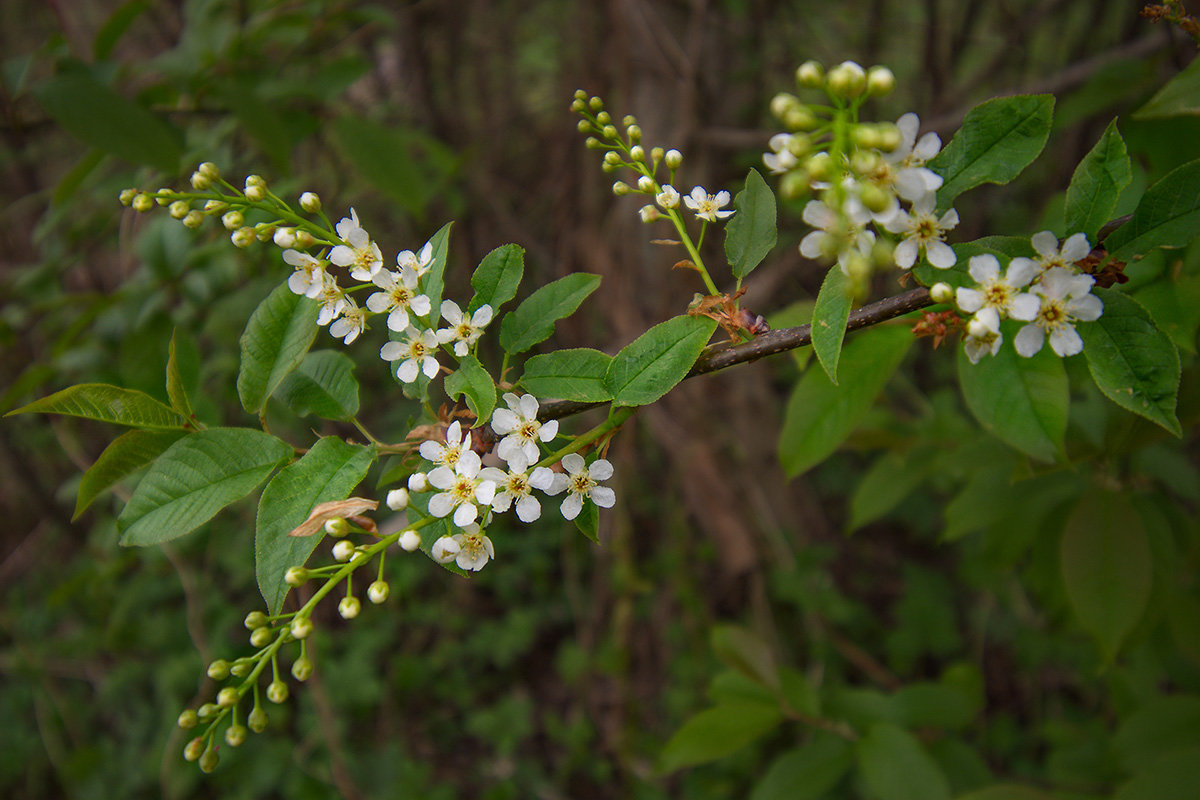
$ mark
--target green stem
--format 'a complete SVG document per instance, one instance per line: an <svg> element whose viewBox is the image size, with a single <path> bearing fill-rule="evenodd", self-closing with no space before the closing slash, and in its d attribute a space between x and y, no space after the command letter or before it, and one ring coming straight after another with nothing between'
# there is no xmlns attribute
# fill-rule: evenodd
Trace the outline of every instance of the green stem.
<svg viewBox="0 0 1200 800"><path fill-rule="evenodd" d="M636 411L636 407L628 406L612 408L607 420L594 428L578 436L567 445L558 451L544 458L534 466L548 466L562 460L565 455L576 452L596 441L623 425Z"/></svg>

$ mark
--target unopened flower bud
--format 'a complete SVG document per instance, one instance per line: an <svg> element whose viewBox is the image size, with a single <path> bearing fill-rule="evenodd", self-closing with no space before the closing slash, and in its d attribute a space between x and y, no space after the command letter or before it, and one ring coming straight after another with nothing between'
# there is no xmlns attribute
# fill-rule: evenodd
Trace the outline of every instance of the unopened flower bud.
<svg viewBox="0 0 1200 800"><path fill-rule="evenodd" d="M245 196L248 200L256 202L264 200L267 195L267 191L265 185L254 184L254 185L247 184L244 191Z"/></svg>
<svg viewBox="0 0 1200 800"><path fill-rule="evenodd" d="M213 772L219 764L219 755L215 749L210 748L205 750L198 760L198 765L202 772L207 773Z"/></svg>
<svg viewBox="0 0 1200 800"><path fill-rule="evenodd" d="M590 120L582 119L577 122L577 130L581 133L591 133L594 129L594 125Z"/></svg>
<svg viewBox="0 0 1200 800"><path fill-rule="evenodd" d="M661 218L661 214L656 206L650 204L646 204L639 211L639 217L643 223L651 223Z"/></svg>
<svg viewBox="0 0 1200 800"><path fill-rule="evenodd" d="M619 135L617 128L613 125L609 124L604 126L601 130L601 133L604 138L610 140L616 140Z"/></svg>
<svg viewBox="0 0 1200 800"><path fill-rule="evenodd" d="M803 197L809 191L810 175L805 169L793 169L784 175L780 182L780 193L783 198L793 200Z"/></svg>
<svg viewBox="0 0 1200 800"><path fill-rule="evenodd" d="M220 707L214 703L204 703L197 711L197 713L199 720L204 721L210 720L220 712Z"/></svg>
<svg viewBox="0 0 1200 800"><path fill-rule="evenodd" d="M575 113L582 113L587 108L585 101L578 98L574 98L570 106L570 110Z"/></svg>
<svg viewBox="0 0 1200 800"><path fill-rule="evenodd" d="M221 689L217 696L217 705L223 708L228 708L237 704L239 697L238 690L234 687L230 686Z"/></svg>
<svg viewBox="0 0 1200 800"><path fill-rule="evenodd" d="M234 231L241 228L244 224L244 216L240 211L232 210L225 213L222 217L222 224L227 230Z"/></svg>
<svg viewBox="0 0 1200 800"><path fill-rule="evenodd" d="M823 84L825 80L825 76L824 71L820 63L814 60L809 60L800 65L796 71L796 80L799 85L806 88L820 88Z"/></svg>
<svg viewBox="0 0 1200 800"><path fill-rule="evenodd" d="M427 475L423 472L417 472L410 475L408 479L408 487L411 492L423 492L427 490L428 486Z"/></svg>
<svg viewBox="0 0 1200 800"><path fill-rule="evenodd" d="M606 126L612 124L612 116L606 111L601 111L596 114L596 121L598 124Z"/></svg>
<svg viewBox="0 0 1200 800"><path fill-rule="evenodd" d="M262 222L255 225L253 229L255 238L260 242L264 242L272 239L276 227L271 223Z"/></svg>
<svg viewBox="0 0 1200 800"><path fill-rule="evenodd" d="M775 95L771 100L769 106L770 111L776 118L783 119L789 111L801 105L800 100L795 96L789 93L781 93Z"/></svg>
<svg viewBox="0 0 1200 800"><path fill-rule="evenodd" d="M312 675L314 668L313 662L306 656L301 656L292 664L291 671L292 676L298 681L303 682L307 680Z"/></svg>
<svg viewBox="0 0 1200 800"><path fill-rule="evenodd" d="M231 725L225 732L225 740L228 745L232 747L237 747L244 743L248 735L247 728L242 725Z"/></svg>
<svg viewBox="0 0 1200 800"><path fill-rule="evenodd" d="M683 155L678 149L671 149L666 151L664 158L664 162L668 169L674 170L679 168L683 160Z"/></svg>
<svg viewBox="0 0 1200 800"><path fill-rule="evenodd" d="M635 143L640 142L642 135L641 127L635 124L627 125L626 132L630 141Z"/></svg>
<svg viewBox="0 0 1200 800"><path fill-rule="evenodd" d="M866 74L862 67L853 61L845 61L829 70L827 82L828 89L832 94L847 98L855 98L862 94L866 87Z"/></svg>
<svg viewBox="0 0 1200 800"><path fill-rule="evenodd" d="M390 592L390 588L388 583L382 580L376 580L369 585L367 592L368 600L373 604L380 605L386 601Z"/></svg>
<svg viewBox="0 0 1200 800"><path fill-rule="evenodd" d="M219 681L224 680L230 675L230 664L224 659L216 659L208 665L206 673L211 679Z"/></svg>
<svg viewBox="0 0 1200 800"><path fill-rule="evenodd" d="M618 181L613 183L612 190L613 194L617 196L621 196L629 194L633 192L633 189L623 181Z"/></svg>
<svg viewBox="0 0 1200 800"><path fill-rule="evenodd" d="M592 96L589 101L589 106L593 112L600 112L603 108L603 102L601 98L597 96Z"/></svg>
<svg viewBox="0 0 1200 800"><path fill-rule="evenodd" d="M640 145L634 145L630 150L629 155L630 159L635 162L642 162L645 158L645 153L644 148Z"/></svg>
<svg viewBox="0 0 1200 800"><path fill-rule="evenodd" d="M289 567L285 572L285 583L290 586L297 587L306 582L308 578L308 574L305 568L297 566Z"/></svg>
<svg viewBox="0 0 1200 800"><path fill-rule="evenodd" d="M882 164L882 158L879 153L873 150L857 150L851 155L850 164L851 170L856 174L864 177L872 175L879 169Z"/></svg>
<svg viewBox="0 0 1200 800"><path fill-rule="evenodd" d="M205 161L198 166L197 171L212 181L220 180L220 171L215 163Z"/></svg>
<svg viewBox="0 0 1200 800"><path fill-rule="evenodd" d="M385 502L389 509L396 511L402 510L407 507L409 500L409 493L407 489L401 488L389 491L386 497Z"/></svg>
<svg viewBox="0 0 1200 800"><path fill-rule="evenodd" d="M636 117L630 114L628 114L623 117L621 122L622 126L627 127L638 124L637 123Z"/></svg>
<svg viewBox="0 0 1200 800"><path fill-rule="evenodd" d="M265 627L254 630L249 637L249 642L253 647L260 648L264 647L270 643L274 637L274 635L270 628Z"/></svg>
<svg viewBox="0 0 1200 800"><path fill-rule="evenodd" d="M288 699L289 693L287 686L282 680L274 680L267 686L266 695L269 701L276 704L280 704L284 702Z"/></svg>
<svg viewBox="0 0 1200 800"><path fill-rule="evenodd" d="M798 159L807 156L812 149L812 142L811 137L801 132L795 132L788 138L786 148L789 153Z"/></svg>
<svg viewBox="0 0 1200 800"><path fill-rule="evenodd" d="M868 259L859 253L855 252L850 252L845 259L841 261L841 267L853 284L857 287L861 287L865 285L871 274L871 265Z"/></svg>
<svg viewBox="0 0 1200 800"><path fill-rule="evenodd" d="M867 73L867 79L866 90L869 95L880 96L890 93L895 87L896 80L894 74L889 68L882 66L872 66Z"/></svg>
<svg viewBox="0 0 1200 800"><path fill-rule="evenodd" d="M809 174L812 180L820 181L824 182L830 180L834 175L834 165L832 157L826 152L818 152L809 158L805 163L804 168Z"/></svg>
<svg viewBox="0 0 1200 800"><path fill-rule="evenodd" d="M894 123L879 123L877 127L880 137L879 149L885 152L892 152L902 143L902 137L900 131Z"/></svg>
<svg viewBox="0 0 1200 800"><path fill-rule="evenodd" d="M290 632L295 639L300 640L307 638L312 632L314 627L310 618L304 617L296 617L292 622L290 626Z"/></svg>
<svg viewBox="0 0 1200 800"><path fill-rule="evenodd" d="M339 600L338 611L342 618L348 620L357 617L361 610L361 602L357 597L348 595Z"/></svg>
<svg viewBox="0 0 1200 800"><path fill-rule="evenodd" d="M190 178L190 183L193 188L198 191L203 191L209 189L211 185L211 180L205 175L198 170L193 172Z"/></svg>
<svg viewBox="0 0 1200 800"><path fill-rule="evenodd" d="M335 537L344 537L350 532L350 525L344 518L333 518L326 521L324 525L325 532Z"/></svg>
<svg viewBox="0 0 1200 800"><path fill-rule="evenodd" d="M783 115L782 120L787 128L793 132L811 131L821 123L818 118L808 106L799 103L791 108Z"/></svg>
<svg viewBox="0 0 1200 800"><path fill-rule="evenodd" d="M332 552L333 558L339 562L347 562L355 552L355 545L350 541L346 539L341 539L333 545Z"/></svg>
<svg viewBox="0 0 1200 800"><path fill-rule="evenodd" d="M249 714L247 718L247 725L254 733L261 733L266 729L269 719L267 713L260 707L255 707Z"/></svg>
<svg viewBox="0 0 1200 800"><path fill-rule="evenodd" d="M232 233L230 238L232 242L236 247L243 248L250 246L256 239L254 229L247 227L242 227Z"/></svg>
<svg viewBox="0 0 1200 800"><path fill-rule="evenodd" d="M309 232L303 229L297 229L295 232L295 247L301 249L307 249L313 247L316 243L315 237Z"/></svg>
<svg viewBox="0 0 1200 800"><path fill-rule="evenodd" d="M942 282L936 282L930 289L930 294L931 298L935 303L942 304L946 304L951 302L955 295L953 288L948 283Z"/></svg>
<svg viewBox="0 0 1200 800"><path fill-rule="evenodd" d="M890 193L874 183L863 183L858 188L858 197L865 207L870 211L878 214L887 209L891 203L893 197Z"/></svg>
<svg viewBox="0 0 1200 800"><path fill-rule="evenodd" d="M608 151L605 155L603 161L605 165L614 166L619 166L622 162L621 156L615 151Z"/></svg>
<svg viewBox="0 0 1200 800"><path fill-rule="evenodd" d="M288 227L280 227L275 230L272 238L274 243L281 248L286 249L294 248L296 242L295 229Z"/></svg>
<svg viewBox="0 0 1200 800"><path fill-rule="evenodd" d="M119 195L119 200L123 206L130 206L133 200L138 193L138 191L134 188L126 188L121 191Z"/></svg>
<svg viewBox="0 0 1200 800"><path fill-rule="evenodd" d="M310 191L306 191L300 195L299 204L304 211L311 213L316 213L320 211L322 207L319 196L315 193Z"/></svg>
<svg viewBox="0 0 1200 800"><path fill-rule="evenodd" d="M594 136L589 136L585 141L585 147L589 149L605 149L607 145L606 145Z"/></svg>
<svg viewBox="0 0 1200 800"><path fill-rule="evenodd" d="M253 667L253 662L249 659L239 659L230 666L230 673L235 677L244 677L252 671Z"/></svg>
<svg viewBox="0 0 1200 800"><path fill-rule="evenodd" d="M244 623L244 627L248 630L254 630L265 626L270 622L268 617L263 611L252 611L245 616Z"/></svg>
<svg viewBox="0 0 1200 800"><path fill-rule="evenodd" d="M205 748L205 743L203 737L197 737L188 742L184 749L183 755L185 759L190 762L194 762L199 759Z"/></svg>
<svg viewBox="0 0 1200 800"><path fill-rule="evenodd" d="M643 175L638 180L638 191L645 193L652 193L655 191L656 185L654 180L648 176Z"/></svg>
<svg viewBox="0 0 1200 800"><path fill-rule="evenodd" d="M266 181L262 176L255 174L251 174L246 177L245 182L246 187L256 186L266 188Z"/></svg>
<svg viewBox="0 0 1200 800"><path fill-rule="evenodd" d="M178 726L182 729L192 729L199 723L199 717L195 710L189 709L181 712L177 721Z"/></svg>
<svg viewBox="0 0 1200 800"><path fill-rule="evenodd" d="M856 145L863 148L877 148L883 142L879 130L876 126L869 124L855 125L852 131L852 137Z"/></svg>
<svg viewBox="0 0 1200 800"><path fill-rule="evenodd" d="M218 200L210 199L205 202L203 209L206 214L215 214L222 213L228 206L227 202Z"/></svg>
<svg viewBox="0 0 1200 800"><path fill-rule="evenodd" d="M406 530L401 535L399 539L399 544L401 548L407 552L412 552L418 549L421 543L421 537L415 530Z"/></svg>
<svg viewBox="0 0 1200 800"><path fill-rule="evenodd" d="M168 212L173 219L183 219L191 209L188 202L184 200L178 200L171 203L168 208Z"/></svg>
<svg viewBox="0 0 1200 800"><path fill-rule="evenodd" d="M155 194L155 202L160 206L168 206L172 201L168 195L171 193L171 189L167 187L160 187Z"/></svg>
<svg viewBox="0 0 1200 800"><path fill-rule="evenodd" d="M194 230L199 228L204 222L204 214L198 210L192 209L183 217L182 222L185 227Z"/></svg>
<svg viewBox="0 0 1200 800"><path fill-rule="evenodd" d="M650 154L652 162L655 165L663 160L664 156L664 148L655 146L651 149Z"/></svg>
<svg viewBox="0 0 1200 800"><path fill-rule="evenodd" d="M131 200L131 206L135 211L142 212L149 211L154 205L153 200L147 193L139 193Z"/></svg>

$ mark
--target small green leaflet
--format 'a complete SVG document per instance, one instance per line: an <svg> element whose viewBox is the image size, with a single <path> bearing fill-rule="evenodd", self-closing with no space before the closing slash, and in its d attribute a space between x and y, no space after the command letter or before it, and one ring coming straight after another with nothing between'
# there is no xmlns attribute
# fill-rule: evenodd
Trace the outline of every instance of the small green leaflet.
<svg viewBox="0 0 1200 800"><path fill-rule="evenodd" d="M97 496L117 482L153 461L170 446L185 435L184 430L130 430L110 443L81 478L72 520L76 519L93 501Z"/></svg>
<svg viewBox="0 0 1200 800"><path fill-rule="evenodd" d="M686 767L717 760L736 751L775 728L784 719L777 705L753 702L721 704L690 717L665 745L660 758L660 772L667 773Z"/></svg>
<svg viewBox="0 0 1200 800"><path fill-rule="evenodd" d="M612 399L612 394L604 383L604 377L613 358L597 350L585 348L559 350L531 357L525 364L523 373L519 383L522 388L540 398L548 398L586 402L602 402Z"/></svg>
<svg viewBox="0 0 1200 800"><path fill-rule="evenodd" d="M739 282L760 264L776 243L776 204L774 194L757 170L751 169L747 177L744 189L734 197L734 207L737 212L726 225L725 252L734 276Z"/></svg>
<svg viewBox="0 0 1200 800"><path fill-rule="evenodd" d="M1076 168L1066 193L1065 208L1066 230L1068 234L1082 232L1086 234L1090 243L1095 245L1097 232L1110 220L1120 194L1131 181L1131 165L1124 141L1113 119L1097 143Z"/></svg>
<svg viewBox="0 0 1200 800"><path fill-rule="evenodd" d="M502 348L511 355L519 353L548 338L553 333L555 321L573 313L587 296L591 294L600 284L601 276L585 273L573 273L539 288L501 321L499 340Z"/></svg>
<svg viewBox="0 0 1200 800"><path fill-rule="evenodd" d="M41 413L62 414L141 428L164 429L178 429L184 426L185 420L173 409L142 392L105 384L80 384L60 391L9 412L5 416L26 413Z"/></svg>
<svg viewBox="0 0 1200 800"><path fill-rule="evenodd" d="M823 800L854 764L852 745L837 736L814 730L811 741L787 751L772 762L750 796L750 800Z"/></svg>
<svg viewBox="0 0 1200 800"><path fill-rule="evenodd" d="M317 301L296 294L284 283L274 289L253 313L240 340L241 356L237 385L238 393L244 408L251 414L260 414L272 394L285 377L300 364L316 336L318 328L316 321L319 308Z"/></svg>
<svg viewBox="0 0 1200 800"><path fill-rule="evenodd" d="M685 378L716 328L716 322L706 317L681 315L654 326L620 351L610 362L604 378L605 388L612 393L614 405L639 406L654 402Z"/></svg>
<svg viewBox="0 0 1200 800"><path fill-rule="evenodd" d="M811 329L813 349L831 382L836 386L839 361L852 301L849 281L839 265L835 264L828 272L822 283L814 308Z"/></svg>
<svg viewBox="0 0 1200 800"><path fill-rule="evenodd" d="M1146 119L1200 115L1200 64L1195 59L1191 63L1165 85L1148 101L1131 115L1136 119Z"/></svg>
<svg viewBox="0 0 1200 800"><path fill-rule="evenodd" d="M524 265L524 250L516 244L506 244L495 249L485 256L471 277L471 285L476 291L468 307L468 313L473 312L484 304L489 304L494 312L515 296L523 275Z"/></svg>
<svg viewBox="0 0 1200 800"><path fill-rule="evenodd" d="M496 387L489 372L482 365L475 356L469 354L461 359L458 369L446 377L443 385L447 396L454 400L461 395L465 395L467 406L480 423L489 421L496 404Z"/></svg>

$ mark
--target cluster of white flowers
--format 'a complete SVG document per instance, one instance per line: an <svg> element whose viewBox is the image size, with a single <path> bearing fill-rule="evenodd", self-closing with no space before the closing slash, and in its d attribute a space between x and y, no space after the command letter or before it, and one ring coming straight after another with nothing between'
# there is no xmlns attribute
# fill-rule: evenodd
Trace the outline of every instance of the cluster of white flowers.
<svg viewBox="0 0 1200 800"><path fill-rule="evenodd" d="M1053 351L1062 358L1082 352L1083 342L1073 324L1078 321L1095 321L1103 312L1102 300L1090 293L1095 278L1078 270L1076 263L1090 254L1090 246L1084 233L1075 233L1060 246L1053 232L1042 231L1032 237L1032 245L1039 258L1014 257L1002 275L1000 261L992 254L973 256L967 269L978 287L959 287L953 297L960 311L973 315L967 324L963 347L972 363L976 363L985 355L998 353L1002 340L1000 321L1005 318L1026 322L1013 339L1018 355L1029 358L1040 351L1047 338Z"/></svg>
<svg viewBox="0 0 1200 800"><path fill-rule="evenodd" d="M538 421L539 402L533 395L504 394L507 407L495 410L490 425L501 438L495 452L505 467L483 466L481 456L472 449L472 433L456 420L447 427L445 442L426 440L417 451L431 466L428 472L413 473L406 488L391 491L387 503L394 511L408 507L411 492L436 491L428 500L428 514L438 518L449 517L460 532L440 537L431 547L431 555L442 563L454 563L463 570L479 571L494 555L494 544L484 532L490 513L503 513L513 509L521 522L530 523L541 518L541 503L534 490L550 496L568 493L559 509L565 519L573 520L581 513L585 499L605 509L615 504L615 491L601 484L613 475L612 463L600 458L589 464L577 453L566 454L560 461L564 472L556 472L545 466L534 466L542 452L538 445L550 443L558 434L558 421ZM415 535L401 545L408 550L417 549L420 539Z"/></svg>

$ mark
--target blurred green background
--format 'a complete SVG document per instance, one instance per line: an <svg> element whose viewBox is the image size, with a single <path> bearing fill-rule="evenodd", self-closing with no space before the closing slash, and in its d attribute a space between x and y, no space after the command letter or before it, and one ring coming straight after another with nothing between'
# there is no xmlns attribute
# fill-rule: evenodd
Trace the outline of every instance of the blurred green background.
<svg viewBox="0 0 1200 800"><path fill-rule="evenodd" d="M1200 483L1193 453L1127 425L1120 435L1147 445L1112 456L1168 496L1159 533L1174 572L1116 664L1108 665L1065 607L1053 545L1038 540L1039 521L1006 517L1019 497L977 503L1016 456L973 426L953 387L952 358L921 344L850 447L813 472L787 481L774 453L784 404L798 365L788 356L687 382L638 416L613 445L618 506L601 516L602 548L552 519L496 535L498 559L468 582L415 559L391 558L392 600L347 624L326 608L318 629L315 677L211 777L182 762L178 711L212 694L203 665L245 649L242 616L260 605L252 570L252 503L243 503L187 538L150 550L119 548L114 523L121 497L105 496L72 521L78 477L116 433L112 428L57 416L0 420L0 767L0 795L12 798L268 797L573 798L785 798L756 785L775 755L812 732L791 725L717 763L666 775L657 771L659 750L686 717L705 707L719 664L708 643L716 622L745 624L812 681L882 692L957 670L978 684L979 707L953 747L929 742L957 794L999 780L1021 780L1068 798L1107 797L1155 753L1128 721L1168 692L1200 690L1200 615L1192 573ZM1139 18L1130 0L965 2L754 0L423 0L419 2L6 0L0 8L0 412L77 382L109 382L162 396L168 340L180 330L192 401L211 424L254 425L236 403L237 339L253 307L289 273L270 245L236 251L214 224L194 234L161 213L138 216L116 202L123 187L181 186L198 162L211 159L233 180L257 172L283 197L316 190L334 220L352 206L386 253L418 248L445 220L454 219L447 295L462 297L472 268L492 247L515 241L528 251L525 291L575 270L603 275L602 287L548 344L614 350L683 308L699 287L637 220L638 198L615 198L567 108L576 87L604 96L615 115L636 114L648 143L681 148L687 185L735 189L774 131L766 106L805 58L890 65L899 90L873 106L880 120L913 110L947 141L970 106L996 94L1049 91L1059 96L1050 149L1012 187L982 187L959 204L958 240L994 233L1030 234L1055 221L1071 171L1113 117L1133 110L1192 57L1191 42ZM824 271L798 256L799 208L782 207L780 246L753 278L744 304L767 316L812 299ZM849 537L851 497L879 453L907 453L913 441L949 456L913 480L894 504ZM1122 124L1141 182L1197 154L1195 120ZM398 436L410 411L366 340L354 347L367 428ZM1160 745L1200 747L1200 715L1191 705ZM291 419L292 431L356 435L347 425ZM849 777L820 797L870 796ZM1194 313L1176 339L1194 354Z"/></svg>

